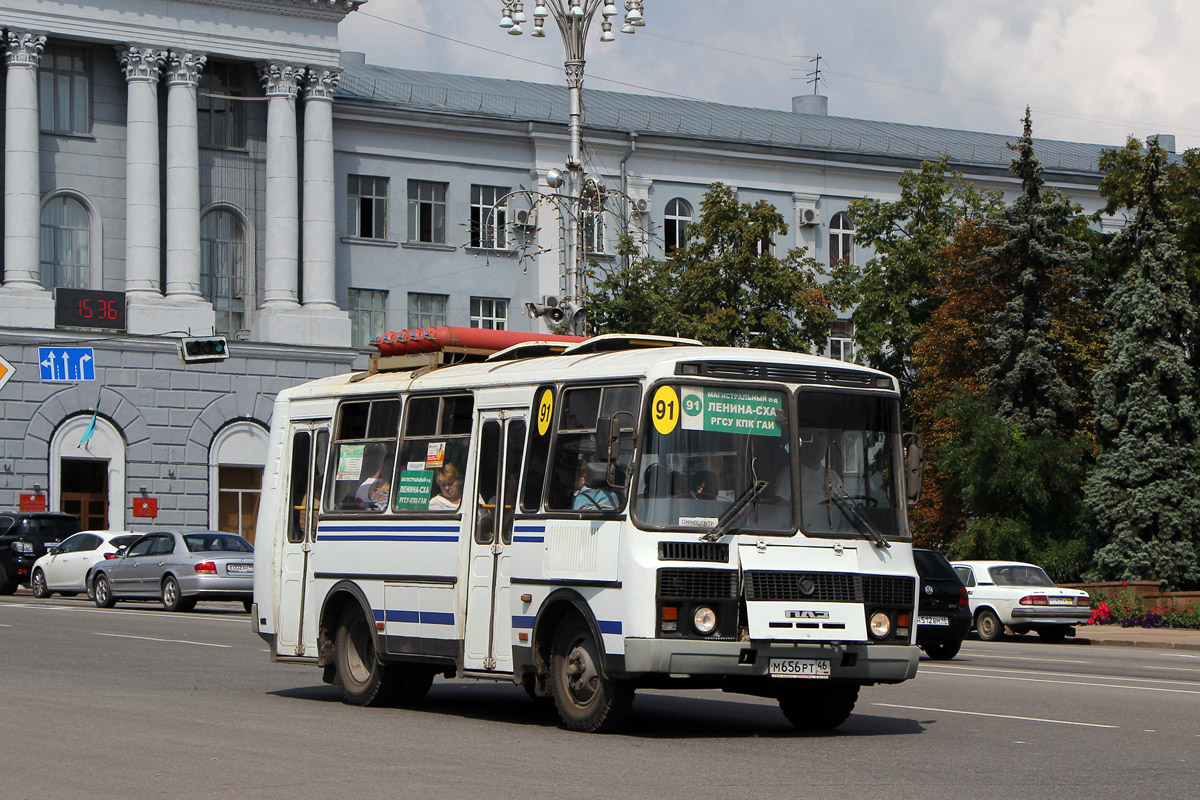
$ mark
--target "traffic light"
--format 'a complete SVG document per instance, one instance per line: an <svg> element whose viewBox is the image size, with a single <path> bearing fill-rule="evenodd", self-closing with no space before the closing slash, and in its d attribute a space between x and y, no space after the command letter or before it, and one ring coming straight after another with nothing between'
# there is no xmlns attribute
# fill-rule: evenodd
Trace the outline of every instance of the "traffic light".
<svg viewBox="0 0 1200 800"><path fill-rule="evenodd" d="M227 339L223 336L209 336L211 337L182 338L180 344L180 351L183 362L187 364L196 363L208 363L226 360L228 356Z"/></svg>

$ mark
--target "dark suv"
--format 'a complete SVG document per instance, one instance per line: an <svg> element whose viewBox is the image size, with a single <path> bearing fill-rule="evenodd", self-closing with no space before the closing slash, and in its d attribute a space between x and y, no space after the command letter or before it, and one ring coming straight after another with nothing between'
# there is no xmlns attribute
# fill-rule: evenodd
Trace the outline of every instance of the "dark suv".
<svg viewBox="0 0 1200 800"><path fill-rule="evenodd" d="M914 548L913 554L921 584L917 620L917 643L931 659L949 660L957 655L972 623L967 592L948 560L936 551Z"/></svg>
<svg viewBox="0 0 1200 800"><path fill-rule="evenodd" d="M49 545L54 544L81 530L80 520L72 515L53 512L0 512L0 595L9 595L14 593L19 585L29 586L30 580L30 569L36 559L45 554Z"/></svg>

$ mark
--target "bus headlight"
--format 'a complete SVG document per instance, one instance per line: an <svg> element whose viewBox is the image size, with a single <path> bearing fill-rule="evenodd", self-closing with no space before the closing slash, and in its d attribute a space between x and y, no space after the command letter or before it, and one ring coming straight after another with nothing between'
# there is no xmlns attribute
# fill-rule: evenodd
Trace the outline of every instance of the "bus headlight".
<svg viewBox="0 0 1200 800"><path fill-rule="evenodd" d="M883 611L876 611L871 616L869 622L869 626L872 636L878 639L886 638L891 632L892 623L889 614Z"/></svg>
<svg viewBox="0 0 1200 800"><path fill-rule="evenodd" d="M715 629L717 625L717 617L716 613L712 608L705 606L701 606L695 610L693 618L693 623L696 630L700 633L706 635L712 633Z"/></svg>

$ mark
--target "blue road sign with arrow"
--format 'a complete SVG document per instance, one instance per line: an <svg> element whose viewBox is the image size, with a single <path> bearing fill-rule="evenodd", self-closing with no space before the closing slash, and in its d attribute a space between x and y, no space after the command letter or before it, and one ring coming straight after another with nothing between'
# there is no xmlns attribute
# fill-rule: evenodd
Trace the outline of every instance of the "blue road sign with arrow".
<svg viewBox="0 0 1200 800"><path fill-rule="evenodd" d="M39 352L40 377L41 381L88 381L95 380L95 366L93 348L89 347L40 347Z"/></svg>

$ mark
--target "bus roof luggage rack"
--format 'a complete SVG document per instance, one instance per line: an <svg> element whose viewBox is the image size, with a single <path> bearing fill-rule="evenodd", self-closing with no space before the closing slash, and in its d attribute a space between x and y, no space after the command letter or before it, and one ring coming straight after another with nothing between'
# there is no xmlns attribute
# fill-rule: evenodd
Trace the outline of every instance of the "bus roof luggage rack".
<svg viewBox="0 0 1200 800"><path fill-rule="evenodd" d="M642 335L618 333L594 336L568 347L563 351L563 355L574 355L603 352L653 348L684 346L703 346L700 341L688 338L653 335Z"/></svg>
<svg viewBox="0 0 1200 800"><path fill-rule="evenodd" d="M540 344L559 343L565 346L584 341L583 337L449 326L388 332L371 341L380 353L373 357L369 372L430 368L453 363L480 362L492 355L517 345L535 342Z"/></svg>

